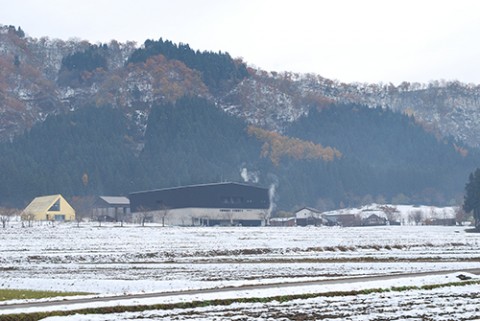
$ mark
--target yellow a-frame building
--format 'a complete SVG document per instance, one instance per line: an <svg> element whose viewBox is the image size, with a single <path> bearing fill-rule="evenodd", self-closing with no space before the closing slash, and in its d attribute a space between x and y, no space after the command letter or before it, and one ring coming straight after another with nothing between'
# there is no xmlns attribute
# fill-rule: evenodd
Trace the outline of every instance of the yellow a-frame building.
<svg viewBox="0 0 480 321"><path fill-rule="evenodd" d="M38 221L75 221L75 211L65 199L59 194L58 195L54 195L38 197L36 198L24 209L23 214L26 215L33 215L33 220Z"/></svg>

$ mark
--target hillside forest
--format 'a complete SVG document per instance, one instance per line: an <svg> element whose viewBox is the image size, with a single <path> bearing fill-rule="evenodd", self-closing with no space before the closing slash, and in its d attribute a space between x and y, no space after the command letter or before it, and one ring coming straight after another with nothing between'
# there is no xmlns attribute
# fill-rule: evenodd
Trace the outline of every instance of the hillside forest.
<svg viewBox="0 0 480 321"><path fill-rule="evenodd" d="M267 72L249 66L240 59L234 59L228 53L193 50L188 44L176 44L166 39L147 40L140 46L130 43L91 44L85 41L67 41L29 38L21 28L0 26L0 113L0 205L22 208L35 196L60 193L68 198L101 195L127 195L131 192L184 185L231 181L249 183L274 190L272 200L276 209L289 211L304 206L316 207L322 210L372 203L458 205L462 202L465 184L469 174L478 166L479 154L476 126L461 126L479 101L476 87L455 83L421 85L405 83L398 86L386 85L344 84L313 75Z"/></svg>
<svg viewBox="0 0 480 321"><path fill-rule="evenodd" d="M136 151L128 121L119 110L108 106L83 108L71 113L51 116L31 129L28 133L0 146L1 202L21 206L37 195L61 193L67 196L108 195L125 195L134 191L224 181L244 182L246 170L250 183L268 187L273 184L276 188L275 201L277 208L289 210L302 206L315 206L327 209L342 206L355 206L366 202L421 203L450 204L461 198L463 184L478 155L459 153L453 141L441 140L427 132L411 117L380 108L370 108L356 104L328 106L320 110L312 109L309 114L293 124L282 134L257 128L234 116L229 115L203 98L185 97L175 102L154 106L149 117L142 150Z"/></svg>

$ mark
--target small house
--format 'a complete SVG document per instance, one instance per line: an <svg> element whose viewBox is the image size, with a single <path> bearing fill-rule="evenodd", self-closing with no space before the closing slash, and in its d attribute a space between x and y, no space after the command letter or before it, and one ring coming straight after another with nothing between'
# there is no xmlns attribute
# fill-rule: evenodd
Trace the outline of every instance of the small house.
<svg viewBox="0 0 480 321"><path fill-rule="evenodd" d="M371 214L371 215L362 220L361 225L364 226L374 226L387 225L387 219L379 216L375 214Z"/></svg>
<svg viewBox="0 0 480 321"><path fill-rule="evenodd" d="M36 221L71 221L75 220L75 211L70 205L63 197L62 195L58 194L57 195L53 195L37 197L23 210L23 215L32 216L28 218Z"/></svg>
<svg viewBox="0 0 480 321"><path fill-rule="evenodd" d="M322 217L322 212L318 210L310 207L303 207L303 208L296 211L295 213L296 223L298 226L317 225L324 225L328 222Z"/></svg>

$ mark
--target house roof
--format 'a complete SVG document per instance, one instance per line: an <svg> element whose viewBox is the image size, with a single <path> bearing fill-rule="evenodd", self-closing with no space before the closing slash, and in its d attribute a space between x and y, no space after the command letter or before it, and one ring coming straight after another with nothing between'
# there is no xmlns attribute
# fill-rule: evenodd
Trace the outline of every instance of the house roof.
<svg viewBox="0 0 480 321"><path fill-rule="evenodd" d="M319 210L311 207L304 207L300 209L294 212L297 213L305 209L311 212L318 213L323 213Z"/></svg>
<svg viewBox="0 0 480 321"><path fill-rule="evenodd" d="M37 197L34 199L32 201L24 210L25 213L29 212L33 213L44 212L48 211L57 200L62 197L60 194L56 194L58 195L53 195Z"/></svg>
<svg viewBox="0 0 480 321"><path fill-rule="evenodd" d="M105 202L112 205L124 205L128 206L130 204L130 200L126 197L120 196L100 196L99 198L103 200Z"/></svg>

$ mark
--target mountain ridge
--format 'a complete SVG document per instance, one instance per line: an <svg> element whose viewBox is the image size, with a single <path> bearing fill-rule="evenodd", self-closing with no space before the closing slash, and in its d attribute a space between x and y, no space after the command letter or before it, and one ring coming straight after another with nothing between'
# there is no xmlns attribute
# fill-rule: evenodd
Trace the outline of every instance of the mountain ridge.
<svg viewBox="0 0 480 321"><path fill-rule="evenodd" d="M67 41L45 38L37 39L26 37L22 29L11 26L0 26L0 62L3 72L0 81L0 140L7 140L21 134L35 123L45 119L46 115L71 111L93 102L98 106L108 104L121 108L138 125L139 133L138 139L141 143L146 119L153 104L160 101L174 101L183 95L193 95L207 98L226 111L262 128L282 132L286 126L308 112L311 107L319 108L331 102L342 103L358 103L373 107L389 108L397 112L413 115L426 128L443 137L450 136L469 146L480 147L480 86L453 81L436 81L426 84L404 82L397 86L390 84L374 84L346 83L324 78L319 75L269 72L249 67L241 60L232 58L227 54L216 56L246 70L214 89L208 87L203 79L205 73L191 67L194 63L186 63L176 59L169 59L167 55L150 53L148 57L135 63L128 63L134 54L157 43L164 44L171 51L176 48L180 53L188 51L192 57L203 54L184 44L175 45L171 42L147 40L143 46L137 46L134 42L120 43L114 40L107 44L92 45L87 41L71 40ZM62 62L73 55L86 52L95 46L104 48L105 67L81 71L79 77L83 83L70 85L58 81L62 79ZM216 53L204 52L214 58Z"/></svg>

